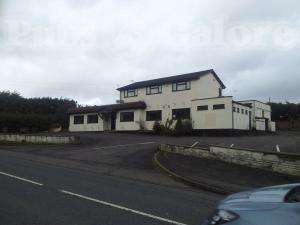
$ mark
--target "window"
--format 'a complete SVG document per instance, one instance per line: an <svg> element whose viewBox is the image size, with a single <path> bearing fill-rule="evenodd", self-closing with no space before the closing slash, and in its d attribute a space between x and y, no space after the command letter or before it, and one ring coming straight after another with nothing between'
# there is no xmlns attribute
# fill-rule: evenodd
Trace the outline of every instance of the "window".
<svg viewBox="0 0 300 225"><path fill-rule="evenodd" d="M240 108L237 108L237 112L240 113Z"/></svg>
<svg viewBox="0 0 300 225"><path fill-rule="evenodd" d="M173 93L175 91L179 91L190 90L191 88L191 82L189 81L185 81L187 82L181 82L173 83L172 85L172 89Z"/></svg>
<svg viewBox="0 0 300 225"><path fill-rule="evenodd" d="M124 96L125 98L130 97L134 97L138 96L138 89L127 89L129 90L124 90Z"/></svg>
<svg viewBox="0 0 300 225"><path fill-rule="evenodd" d="M241 113L244 114L244 109L241 109Z"/></svg>
<svg viewBox="0 0 300 225"><path fill-rule="evenodd" d="M83 124L84 122L84 116L82 115L78 116L74 116L74 124Z"/></svg>
<svg viewBox="0 0 300 225"><path fill-rule="evenodd" d="M225 104L215 104L217 105L213 105L213 108L214 110L225 109Z"/></svg>
<svg viewBox="0 0 300 225"><path fill-rule="evenodd" d="M248 110L245 110L245 114L248 115Z"/></svg>
<svg viewBox="0 0 300 225"><path fill-rule="evenodd" d="M161 110L158 110L154 111L147 111L146 114L146 121L161 121L162 117L162 112Z"/></svg>
<svg viewBox="0 0 300 225"><path fill-rule="evenodd" d="M222 90L223 89L219 88L219 97L223 96L222 95Z"/></svg>
<svg viewBox="0 0 300 225"><path fill-rule="evenodd" d="M98 123L98 115L96 114L92 115L88 115L87 122L88 124L97 123Z"/></svg>
<svg viewBox="0 0 300 225"><path fill-rule="evenodd" d="M181 120L186 119L190 119L190 108L184 108L180 109L173 109L172 112L172 118L176 120L181 119Z"/></svg>
<svg viewBox="0 0 300 225"><path fill-rule="evenodd" d="M150 86L146 88L146 93L147 95L158 94L162 93L162 85L159 85L155 86Z"/></svg>
<svg viewBox="0 0 300 225"><path fill-rule="evenodd" d="M200 111L204 111L208 110L208 105L203 105L201 106L197 106L197 110Z"/></svg>
<svg viewBox="0 0 300 225"><path fill-rule="evenodd" d="M263 109L262 112L262 117L265 118L265 113Z"/></svg>
<svg viewBox="0 0 300 225"><path fill-rule="evenodd" d="M236 112L236 107L233 107L233 112Z"/></svg>
<svg viewBox="0 0 300 225"><path fill-rule="evenodd" d="M121 112L120 115L120 122L133 122L134 120L134 112Z"/></svg>

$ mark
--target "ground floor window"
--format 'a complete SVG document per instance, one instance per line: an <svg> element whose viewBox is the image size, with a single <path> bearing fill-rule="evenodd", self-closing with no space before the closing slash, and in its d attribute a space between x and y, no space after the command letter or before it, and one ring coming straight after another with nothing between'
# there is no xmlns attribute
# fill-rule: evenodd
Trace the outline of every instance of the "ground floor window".
<svg viewBox="0 0 300 225"><path fill-rule="evenodd" d="M120 122L133 122L134 120L134 112L121 112L120 115Z"/></svg>
<svg viewBox="0 0 300 225"><path fill-rule="evenodd" d="M88 124L97 123L98 123L98 115L96 114L92 115L88 115L87 122Z"/></svg>
<svg viewBox="0 0 300 225"><path fill-rule="evenodd" d="M225 109L225 104L215 104L217 105L213 105L213 110Z"/></svg>
<svg viewBox="0 0 300 225"><path fill-rule="evenodd" d="M190 108L183 108L179 109L173 109L172 112L172 118L176 120L181 119L181 120L186 119L190 119Z"/></svg>
<svg viewBox="0 0 300 225"><path fill-rule="evenodd" d="M153 111L147 111L146 114L146 121L161 121L162 119L162 111L160 110L157 110Z"/></svg>
<svg viewBox="0 0 300 225"><path fill-rule="evenodd" d="M202 106L197 106L197 110L200 111L207 111L208 109L208 105L200 105Z"/></svg>
<svg viewBox="0 0 300 225"><path fill-rule="evenodd" d="M82 115L78 116L74 116L74 124L83 124L84 122L84 116Z"/></svg>

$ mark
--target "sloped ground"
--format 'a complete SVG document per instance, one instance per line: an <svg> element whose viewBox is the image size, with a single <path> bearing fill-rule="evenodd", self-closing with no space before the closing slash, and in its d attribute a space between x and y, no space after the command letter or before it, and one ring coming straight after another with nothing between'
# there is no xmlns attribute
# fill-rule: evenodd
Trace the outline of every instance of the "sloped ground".
<svg viewBox="0 0 300 225"><path fill-rule="evenodd" d="M248 189L291 183L296 183L300 182L300 177L287 176L282 174L248 167L239 165L232 164L216 160L203 159L190 156L186 156L174 153L161 152L157 156L159 163L172 172L182 177L200 184L202 184L217 188L220 190L225 189L232 193Z"/></svg>

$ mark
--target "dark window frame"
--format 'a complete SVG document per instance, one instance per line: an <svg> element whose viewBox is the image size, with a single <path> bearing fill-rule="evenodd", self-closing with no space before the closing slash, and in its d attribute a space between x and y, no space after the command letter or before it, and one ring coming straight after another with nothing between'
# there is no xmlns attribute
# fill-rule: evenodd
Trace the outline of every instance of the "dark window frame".
<svg viewBox="0 0 300 225"><path fill-rule="evenodd" d="M242 110L241 108L241 112L243 115L245 110L243 108Z"/></svg>
<svg viewBox="0 0 300 225"><path fill-rule="evenodd" d="M87 116L87 124L95 124L99 123L99 118L98 114L91 114ZM91 119L92 118L94 119ZM95 119L96 118L98 119Z"/></svg>
<svg viewBox="0 0 300 225"><path fill-rule="evenodd" d="M154 86L150 86L146 87L146 95L150 95L161 94L162 92L162 85L152 85ZM157 90L157 92L152 92L153 90Z"/></svg>
<svg viewBox="0 0 300 225"><path fill-rule="evenodd" d="M240 108L237 107L237 113L240 113Z"/></svg>
<svg viewBox="0 0 300 225"><path fill-rule="evenodd" d="M138 89L126 89L128 90L124 90L124 98L137 97L138 95ZM133 93L133 95L129 95L129 93Z"/></svg>
<svg viewBox="0 0 300 225"><path fill-rule="evenodd" d="M84 124L84 115L74 115L73 122L73 124L79 125L80 124ZM80 117L80 121L79 119Z"/></svg>
<svg viewBox="0 0 300 225"><path fill-rule="evenodd" d="M172 92L182 91L191 90L191 81L183 81L181 82L176 82L172 83ZM178 90L178 86L182 86L183 84L185 87L184 89Z"/></svg>
<svg viewBox="0 0 300 225"><path fill-rule="evenodd" d="M191 109L189 108L179 108L175 109L172 109L172 118L176 120L180 119L182 120L187 119L191 119ZM175 115L178 114L176 115L181 114L186 114L185 116L177 118L179 117ZM186 111L186 113L182 113L183 110L184 111ZM181 113L179 113L180 111L181 111Z"/></svg>
<svg viewBox="0 0 300 225"><path fill-rule="evenodd" d="M208 105L199 105L201 106L197 106L197 111L208 111L209 109L208 110Z"/></svg>
<svg viewBox="0 0 300 225"><path fill-rule="evenodd" d="M127 111L125 112L120 112L120 122L134 122L134 111ZM132 117L133 118L128 119L127 117L126 119L126 116L129 117L129 113L131 118ZM125 119L124 117L125 115Z"/></svg>
<svg viewBox="0 0 300 225"><path fill-rule="evenodd" d="M213 106L213 110L224 110L225 108L225 104L214 104Z"/></svg>
<svg viewBox="0 0 300 225"><path fill-rule="evenodd" d="M162 119L162 110L154 110L150 111L146 111L146 121L161 121ZM151 113L153 114L157 113L161 114L156 118L150 118L154 116L155 117L154 115L151 115Z"/></svg>

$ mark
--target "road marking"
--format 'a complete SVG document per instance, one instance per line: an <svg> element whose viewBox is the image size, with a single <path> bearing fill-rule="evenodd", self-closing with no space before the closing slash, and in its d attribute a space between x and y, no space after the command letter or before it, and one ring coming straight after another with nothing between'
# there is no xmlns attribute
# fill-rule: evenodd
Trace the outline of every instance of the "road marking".
<svg viewBox="0 0 300 225"><path fill-rule="evenodd" d="M62 193L77 197L83 199L98 203L104 205L116 208L122 210L127 211L132 213L137 214L154 219L172 224L181 225L186 225L186 224L175 221L168 219L160 217L150 214L139 211L125 207L111 203L103 201L89 197L74 193L64 190L60 190Z"/></svg>
<svg viewBox="0 0 300 225"><path fill-rule="evenodd" d="M119 145L115 145L107 146L92 148L95 150L103 149L108 148L123 147L129 146L142 145L154 144L157 142L146 142L142 143L129 144Z"/></svg>
<svg viewBox="0 0 300 225"><path fill-rule="evenodd" d="M43 184L30 180L16 176L6 173L2 172L0 172L0 174L6 176L17 179L23 181L33 184L40 186L43 186Z"/></svg>

